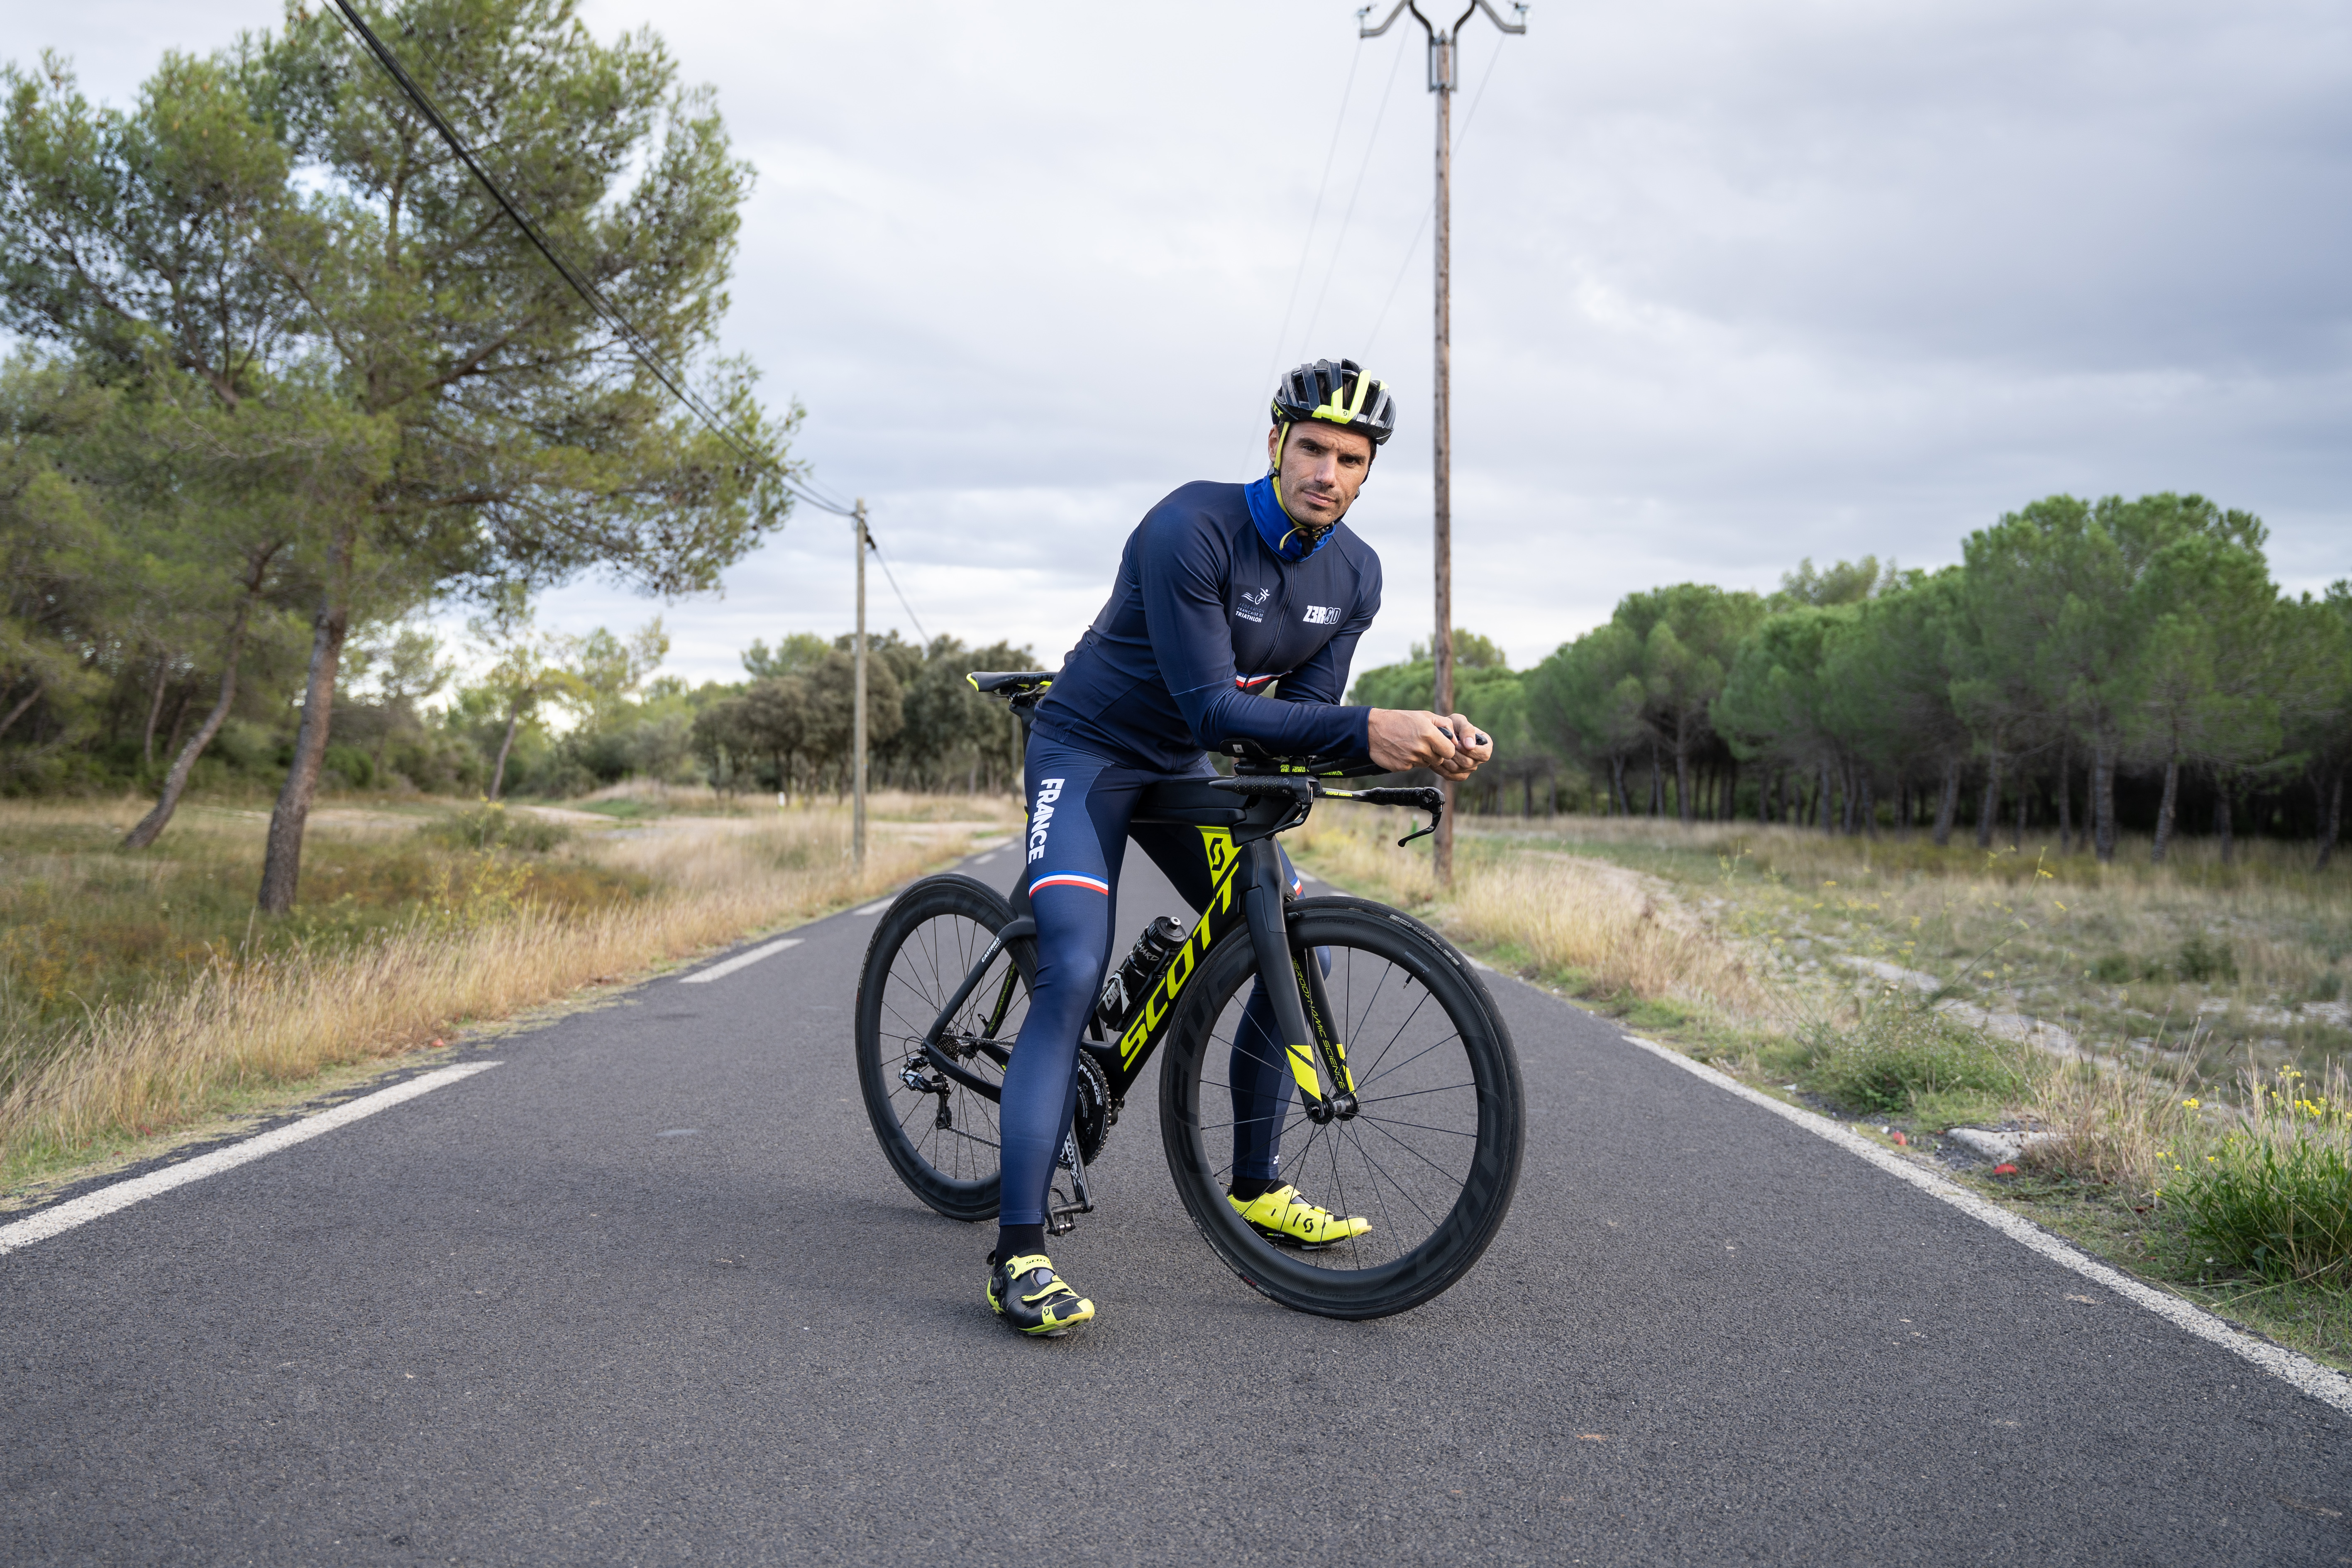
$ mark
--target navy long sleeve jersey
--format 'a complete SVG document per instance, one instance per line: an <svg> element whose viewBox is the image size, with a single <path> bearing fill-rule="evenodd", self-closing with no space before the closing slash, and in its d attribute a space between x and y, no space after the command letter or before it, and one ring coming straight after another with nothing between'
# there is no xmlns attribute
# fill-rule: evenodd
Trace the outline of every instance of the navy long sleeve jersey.
<svg viewBox="0 0 2352 1568"><path fill-rule="evenodd" d="M1275 545L1286 529L1269 479L1246 485L1202 481L1182 486L1155 506L1128 538L1112 593L1036 710L1037 731L1133 766L1179 774L1199 766L1203 750L1248 737L1276 754L1367 752L1369 708L1339 706L1355 646L1379 608L1382 576L1377 553L1342 522L1304 559L1286 560ZM1278 701L1257 695L1279 681Z"/></svg>

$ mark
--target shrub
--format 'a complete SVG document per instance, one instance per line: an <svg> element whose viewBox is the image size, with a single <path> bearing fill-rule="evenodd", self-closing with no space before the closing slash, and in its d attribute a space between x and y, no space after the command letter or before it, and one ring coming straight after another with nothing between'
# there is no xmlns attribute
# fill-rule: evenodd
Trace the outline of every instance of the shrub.
<svg viewBox="0 0 2352 1568"><path fill-rule="evenodd" d="M500 847L543 854L572 837L570 826L530 814L510 814L501 803L487 803L467 811L422 826L418 831L426 837L459 847L481 851Z"/></svg>
<svg viewBox="0 0 2352 1568"><path fill-rule="evenodd" d="M2102 984L2126 984L2138 977L2138 968L2128 956L2118 952L2101 957L2092 969L2092 977Z"/></svg>
<svg viewBox="0 0 2352 1568"><path fill-rule="evenodd" d="M2243 1123L2202 1152L2189 1152L2173 1166L2179 1179L2163 1194L2181 1217L2186 1233L2219 1267L2247 1271L2274 1281L2290 1280L2352 1288L2352 1098L2341 1066L2331 1069L2325 1089L2308 1089L2301 1072L2284 1068L2274 1085L2248 1075L2249 1103Z"/></svg>
<svg viewBox="0 0 2352 1568"><path fill-rule="evenodd" d="M1968 1095L2003 1100L2024 1094L2032 1085L2030 1048L2002 1042L1936 1012L1893 1005L1867 1010L1857 1028L1842 1034L1822 1030L1813 1041L1815 1080L1824 1092L1852 1109L1876 1113L1913 1111L1927 1098Z"/></svg>
<svg viewBox="0 0 2352 1568"><path fill-rule="evenodd" d="M2227 948L2212 943L2201 932L2190 935L2182 944L2175 965L2180 978L2190 983L2202 984L2213 981L2235 982L2239 975L2233 954Z"/></svg>
<svg viewBox="0 0 2352 1568"><path fill-rule="evenodd" d="M364 789L373 783L375 772L373 761L366 752L352 746L331 744L326 749L321 766L322 774L334 774L334 780L321 779L322 784L340 781L341 788Z"/></svg>

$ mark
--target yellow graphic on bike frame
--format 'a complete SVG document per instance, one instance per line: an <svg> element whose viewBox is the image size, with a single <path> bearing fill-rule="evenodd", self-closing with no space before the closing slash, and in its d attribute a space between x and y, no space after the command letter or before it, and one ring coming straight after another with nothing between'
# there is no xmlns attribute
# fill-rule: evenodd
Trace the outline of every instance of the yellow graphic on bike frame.
<svg viewBox="0 0 2352 1568"><path fill-rule="evenodd" d="M1211 944L1223 932L1223 918L1231 914L1234 904L1233 880L1239 858L1228 830L1219 827L1202 827L1204 851L1214 886L1189 940L1172 957L1158 986L1146 995L1119 1041L1122 1068L1132 1067Z"/></svg>

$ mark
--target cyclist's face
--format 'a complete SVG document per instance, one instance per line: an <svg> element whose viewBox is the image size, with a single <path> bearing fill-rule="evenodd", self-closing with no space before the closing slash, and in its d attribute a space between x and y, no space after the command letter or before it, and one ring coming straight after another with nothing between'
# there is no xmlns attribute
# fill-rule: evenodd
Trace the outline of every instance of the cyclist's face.
<svg viewBox="0 0 2352 1568"><path fill-rule="evenodd" d="M1318 530L1337 521L1349 509L1368 475L1374 448L1370 438L1360 433L1310 422L1291 426L1286 442L1278 425L1268 433L1269 463L1279 456L1281 498L1294 519Z"/></svg>

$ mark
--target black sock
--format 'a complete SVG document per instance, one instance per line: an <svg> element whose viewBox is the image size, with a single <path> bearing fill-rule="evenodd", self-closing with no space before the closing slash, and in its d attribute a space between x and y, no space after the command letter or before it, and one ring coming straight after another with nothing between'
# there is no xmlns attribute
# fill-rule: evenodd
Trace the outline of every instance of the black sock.
<svg viewBox="0 0 2352 1568"><path fill-rule="evenodd" d="M1014 1258L1044 1253L1045 1249L1045 1231L1043 1224L1020 1226L1000 1226L994 1257L999 1262L1007 1262Z"/></svg>
<svg viewBox="0 0 2352 1568"><path fill-rule="evenodd" d="M1267 1193L1278 1189L1283 1184L1278 1177L1265 1179L1236 1177L1229 1189L1231 1195L1245 1204Z"/></svg>

